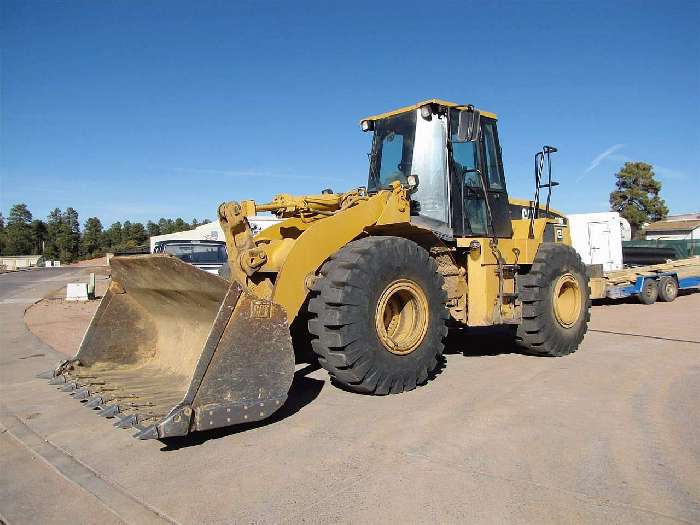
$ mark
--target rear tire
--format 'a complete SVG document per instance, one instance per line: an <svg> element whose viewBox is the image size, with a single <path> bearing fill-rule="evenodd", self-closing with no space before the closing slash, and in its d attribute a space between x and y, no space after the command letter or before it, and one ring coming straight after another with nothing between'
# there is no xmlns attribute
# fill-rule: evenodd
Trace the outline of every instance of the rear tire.
<svg viewBox="0 0 700 525"><path fill-rule="evenodd" d="M674 277L668 276L664 276L659 279L658 284L658 300L665 302L671 302L677 298L679 289L677 281Z"/></svg>
<svg viewBox="0 0 700 525"><path fill-rule="evenodd" d="M539 248L530 270L527 274L519 276L519 288L523 311L523 319L516 331L516 342L526 353L545 356L563 356L575 352L584 337L590 317L590 298L589 281L585 266L573 248L562 244L544 243Z"/></svg>
<svg viewBox="0 0 700 525"><path fill-rule="evenodd" d="M308 323L309 332L315 337L312 345L320 363L337 383L351 391L379 395L408 391L425 382L438 365L438 360L444 348L443 340L447 333L447 296L443 288L444 282L435 262L424 249L412 241L400 237L376 236L353 241L342 248L324 264L314 285L308 308L310 319Z"/></svg>
<svg viewBox="0 0 700 525"><path fill-rule="evenodd" d="M641 291L637 295L638 299L642 304L649 305L654 304L658 298L659 292L658 283L653 279L649 278L644 280Z"/></svg>

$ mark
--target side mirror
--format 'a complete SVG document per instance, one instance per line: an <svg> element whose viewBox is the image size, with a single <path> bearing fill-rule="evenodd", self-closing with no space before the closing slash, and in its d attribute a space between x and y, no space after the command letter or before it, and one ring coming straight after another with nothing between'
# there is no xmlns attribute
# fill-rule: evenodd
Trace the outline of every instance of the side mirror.
<svg viewBox="0 0 700 525"><path fill-rule="evenodd" d="M477 109L469 108L459 112L459 119L457 137L457 142L474 142L479 139L480 125L480 113Z"/></svg>

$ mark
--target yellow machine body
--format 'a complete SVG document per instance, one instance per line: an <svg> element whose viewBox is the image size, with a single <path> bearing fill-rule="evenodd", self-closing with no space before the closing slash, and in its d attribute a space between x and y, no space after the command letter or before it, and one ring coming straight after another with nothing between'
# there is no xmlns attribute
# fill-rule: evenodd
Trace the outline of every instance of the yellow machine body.
<svg viewBox="0 0 700 525"><path fill-rule="evenodd" d="M302 196L279 194L270 203L228 202L221 204L217 213L227 241L228 273L218 278L165 254L112 258L112 285L100 305L77 354L47 375L52 382L108 417L120 417L117 426L137 428L139 438L162 438L266 418L284 403L295 370L290 326L304 311L323 265L348 244L379 235L411 240L430 254L444 283L447 310L455 323L471 326L521 323L524 309L518 299L518 268L532 265L543 243L571 245L566 217L535 202L510 199L496 195L509 223L500 223L505 234L498 235L493 226L481 235L452 235L419 219L421 214L414 201L418 179L404 176L373 189L362 187L347 192ZM460 133L470 133L461 119L466 112L476 113L472 107L434 99L362 120L364 130L406 115L421 125L459 116ZM260 213L274 213L281 221L253 236L248 219ZM496 115L481 111L482 123L495 133ZM472 142L479 137L471 120Z"/></svg>
<svg viewBox="0 0 700 525"><path fill-rule="evenodd" d="M431 232L411 224L409 210L410 195L407 189L396 183L393 188L370 195L354 190L346 194L327 194L299 197L280 195L271 203L259 206L253 201L223 204L220 208L221 223L226 235L230 267L240 267L250 260L250 250L257 254L259 266L239 273L239 278L248 288L282 306L292 322L305 301L319 268L332 254L352 240L371 235L394 235L411 239L429 249L434 248L438 251L447 245ZM553 229L555 242L571 246L569 228L563 215L550 209L554 217L533 220L533 234L530 235L531 220L525 219L512 220L513 236L508 239L497 239L494 247L490 237L463 237L454 239L455 248L479 247L463 257L450 256L450 265L443 265L455 306L449 310L456 321L473 326L486 326L505 323L517 324L519 312L510 305L498 305L499 283L497 252L502 258L502 265L531 265L545 236L545 229ZM293 215L251 237L246 249L240 250L235 233L244 218L254 216L256 210L270 211L271 207L283 215ZM515 293L515 279L505 279L503 292ZM528 201L510 199L513 205L530 206ZM457 275L448 275L456 269Z"/></svg>

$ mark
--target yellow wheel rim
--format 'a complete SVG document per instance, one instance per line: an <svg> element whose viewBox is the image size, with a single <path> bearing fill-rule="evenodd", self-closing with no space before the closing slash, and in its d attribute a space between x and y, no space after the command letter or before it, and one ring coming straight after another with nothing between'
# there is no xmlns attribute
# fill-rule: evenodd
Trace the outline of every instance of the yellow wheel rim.
<svg viewBox="0 0 700 525"><path fill-rule="evenodd" d="M578 281L572 274L566 273L560 277L556 282L554 288L553 300L555 317L561 326L565 328L570 328L578 321L581 311L582 293Z"/></svg>
<svg viewBox="0 0 700 525"><path fill-rule="evenodd" d="M428 302L424 292L415 282L407 279L402 279L393 282L387 286L381 295L377 305L375 317L376 330L380 340L387 350L394 354L401 355L406 355L414 351L422 342L427 331L429 316Z"/></svg>

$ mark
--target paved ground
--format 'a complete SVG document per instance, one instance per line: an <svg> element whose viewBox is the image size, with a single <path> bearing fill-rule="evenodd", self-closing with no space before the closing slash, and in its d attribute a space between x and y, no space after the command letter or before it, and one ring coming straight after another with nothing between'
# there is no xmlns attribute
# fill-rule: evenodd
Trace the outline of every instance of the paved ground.
<svg viewBox="0 0 700 525"><path fill-rule="evenodd" d="M24 315L24 322L32 333L54 349L68 357L73 357L81 344L84 333L84 327L88 326L98 307L99 300L82 302L66 301L66 287L61 287L27 309ZM95 292L96 298L101 298L105 294L110 281L108 267L88 269L88 272L94 272L96 277L95 286Z"/></svg>
<svg viewBox="0 0 700 525"><path fill-rule="evenodd" d="M675 303L646 306L631 304L597 306L593 313L592 329L578 354L558 360L512 354L489 334L452 335L444 370L427 385L408 394L378 398L349 394L330 385L323 370L299 369L288 404L268 423L203 433L168 443L135 440L33 375L61 357L26 330L22 317L25 306L77 275L43 272L0 276L0 380L3 407L0 416L0 514L7 523L163 523L299 522L582 523L700 523L700 332L700 293L680 297Z"/></svg>
<svg viewBox="0 0 700 525"><path fill-rule="evenodd" d="M73 276L80 275L83 270L78 271L74 268L66 267L59 267L57 268L49 268L12 272L0 274L0 303L7 304L10 300L17 303L24 302L29 304L43 297L41 291L47 287L42 285L48 284L50 290L59 287Z"/></svg>

